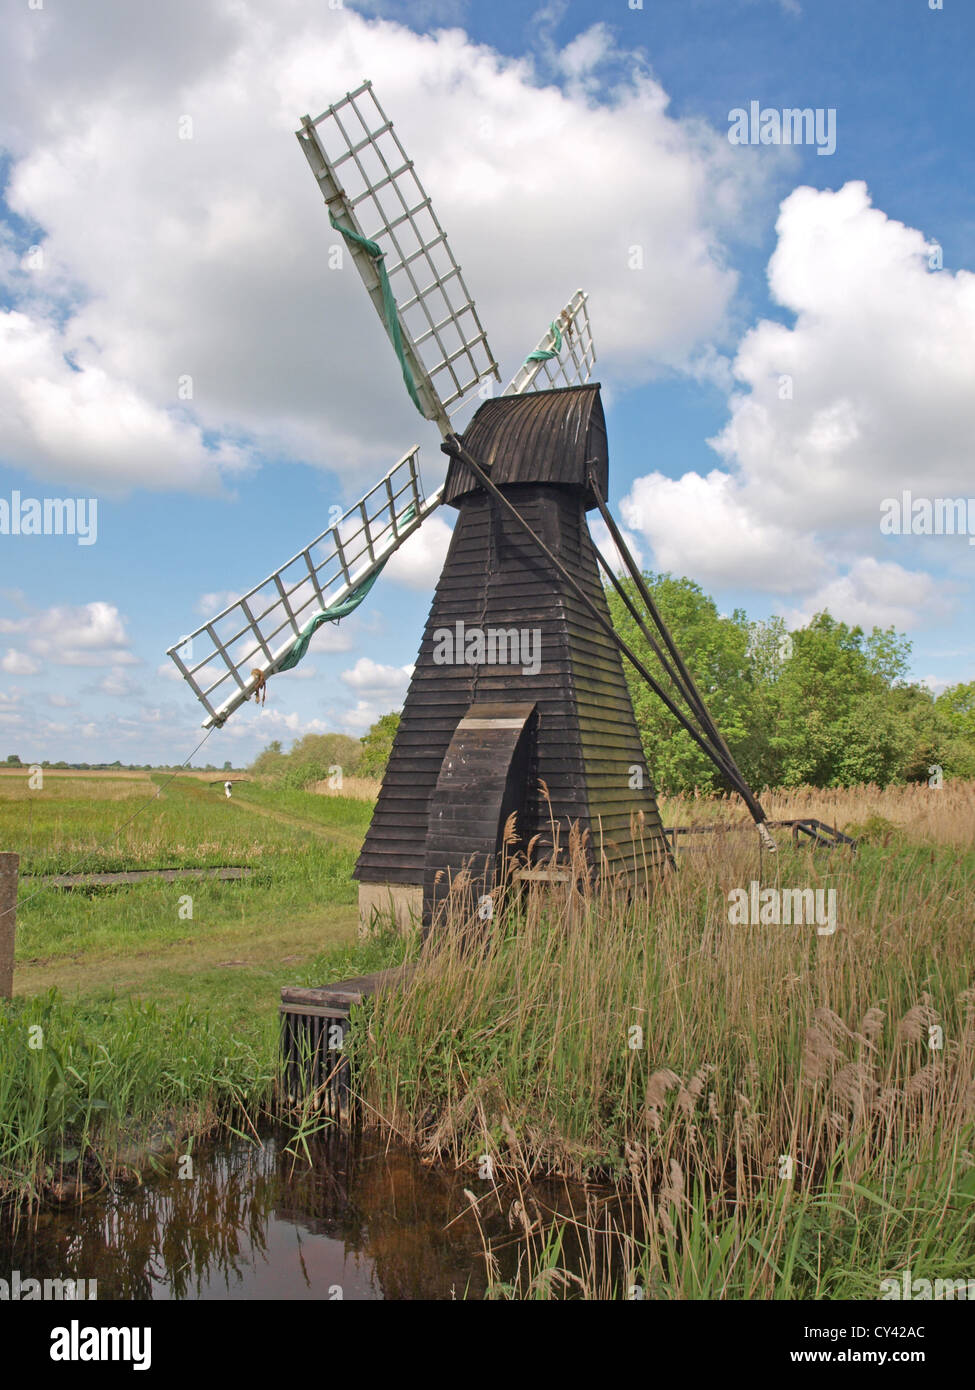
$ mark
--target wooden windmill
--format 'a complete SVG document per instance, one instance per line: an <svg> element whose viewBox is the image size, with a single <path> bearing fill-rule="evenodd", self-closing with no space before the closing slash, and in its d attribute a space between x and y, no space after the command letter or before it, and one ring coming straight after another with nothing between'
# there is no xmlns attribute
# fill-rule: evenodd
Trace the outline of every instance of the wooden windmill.
<svg viewBox="0 0 975 1390"><path fill-rule="evenodd" d="M640 884L670 858L624 675L625 655L744 798L770 847L764 816L713 723L608 510L608 450L585 293L577 291L501 395L490 395L490 382L501 379L477 313L438 218L369 82L315 118L304 117L297 135L329 210L331 225L343 236L396 353L408 392L422 415L438 425L451 460L443 487L425 497L414 447L339 521L225 610L168 651L207 710L205 726L219 725L272 676L297 664L318 625L346 615L366 596L390 556L437 507L447 502L459 512L376 807L355 871L364 919L376 909L433 923L450 886L463 882L475 901L492 892L503 855L519 856L525 873L552 874L556 846L574 839L594 871ZM599 567L617 587L660 662L669 684L666 689L614 632ZM642 601L640 609L594 546L585 517L598 507ZM482 401L461 432L457 422Z"/></svg>

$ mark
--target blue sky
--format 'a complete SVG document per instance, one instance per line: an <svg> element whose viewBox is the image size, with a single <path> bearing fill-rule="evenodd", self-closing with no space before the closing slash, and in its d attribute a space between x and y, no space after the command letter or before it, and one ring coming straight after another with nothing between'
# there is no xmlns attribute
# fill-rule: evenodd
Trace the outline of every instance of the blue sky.
<svg viewBox="0 0 975 1390"><path fill-rule="evenodd" d="M0 117L0 496L97 498L98 539L0 534L0 750L29 758L180 762L197 743L201 711L165 658L165 647L298 550L416 442L431 487L443 472L436 431L415 416L354 269L328 272L332 233L293 132L304 112L315 114L369 74L435 202L507 380L577 284L588 290L610 436L612 504L646 565L689 575L730 609L802 623L823 606L851 623L894 625L914 642L914 674L937 688L975 677L971 621L975 551L965 536L881 535L879 520L887 496L975 498L975 243L971 4L922 0L683 0L679 3L401 4L160 0L155 4L5 0ZM210 738L199 761L246 763L267 741L333 728L357 734L402 699L453 520L442 511L421 530L353 618L317 636L305 664L269 682L266 708L247 707ZM729 112L751 106L834 111L836 147L731 144Z"/></svg>

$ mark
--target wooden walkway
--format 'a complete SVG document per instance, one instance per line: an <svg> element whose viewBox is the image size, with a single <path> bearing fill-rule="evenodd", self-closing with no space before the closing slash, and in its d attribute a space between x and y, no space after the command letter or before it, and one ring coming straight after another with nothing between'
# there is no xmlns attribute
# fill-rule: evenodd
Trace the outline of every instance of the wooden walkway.
<svg viewBox="0 0 975 1390"><path fill-rule="evenodd" d="M142 870L101 873L21 876L21 883L37 886L69 888L133 883L154 879L167 882L172 882L184 879L215 879L223 881L236 881L250 876L254 870L244 867L217 867L213 868L202 868Z"/></svg>

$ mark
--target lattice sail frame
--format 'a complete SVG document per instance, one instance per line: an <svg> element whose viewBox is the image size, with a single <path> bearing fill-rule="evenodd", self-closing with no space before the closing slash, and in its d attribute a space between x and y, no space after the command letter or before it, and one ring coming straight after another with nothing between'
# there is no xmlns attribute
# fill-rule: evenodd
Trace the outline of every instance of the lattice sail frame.
<svg viewBox="0 0 975 1390"><path fill-rule="evenodd" d="M533 361L527 358L502 395L520 394L530 390L541 390L585 384L590 379L596 358L587 305L588 295L579 288L555 320L563 341L556 357ZM551 327L533 350L538 353L555 351L556 337Z"/></svg>
<svg viewBox="0 0 975 1390"><path fill-rule="evenodd" d="M220 726L275 670L309 621L325 609L343 600L372 575L440 504L442 487L425 499L419 474L417 446L402 458L389 473L338 520L264 580L166 651L208 712L202 727Z"/></svg>
<svg viewBox="0 0 975 1390"><path fill-rule="evenodd" d="M394 129L368 81L313 120L306 115L297 136L332 216L339 224L378 244L385 254L385 268L397 307L405 355L426 418L437 423L443 436L452 431L451 420L486 378L501 379L472 299L432 205ZM372 255L353 242L346 243L388 334L381 286Z"/></svg>

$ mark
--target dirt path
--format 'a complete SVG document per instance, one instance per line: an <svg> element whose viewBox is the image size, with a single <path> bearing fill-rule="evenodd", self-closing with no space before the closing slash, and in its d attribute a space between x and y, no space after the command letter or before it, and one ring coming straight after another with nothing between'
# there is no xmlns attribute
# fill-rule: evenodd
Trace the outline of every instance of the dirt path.
<svg viewBox="0 0 975 1390"><path fill-rule="evenodd" d="M350 848L360 848L365 833L361 829L328 826L318 822L241 799L234 802L235 806L290 826L310 831L326 839Z"/></svg>
<svg viewBox="0 0 975 1390"><path fill-rule="evenodd" d="M237 972L256 981L281 974L288 975L326 949L354 941L358 910L353 906L332 906L301 914L291 914L283 924L260 917L244 923L236 922L198 934L155 945L152 949L128 955L83 955L40 959L16 964L14 995L38 994L56 985L65 995L97 996L114 990L119 994L184 994L188 997L211 991L213 972Z"/></svg>

